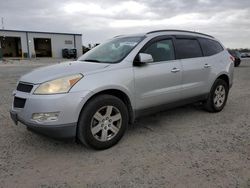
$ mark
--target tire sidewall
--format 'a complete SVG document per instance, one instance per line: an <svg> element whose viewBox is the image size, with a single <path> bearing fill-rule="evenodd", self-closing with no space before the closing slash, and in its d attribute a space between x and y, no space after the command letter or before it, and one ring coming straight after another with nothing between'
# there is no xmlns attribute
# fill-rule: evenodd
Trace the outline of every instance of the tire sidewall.
<svg viewBox="0 0 250 188"><path fill-rule="evenodd" d="M119 98L109 95L101 95L97 97L88 102L81 113L78 123L78 138L81 142L90 147L96 149L106 149L114 145L121 139L125 132L127 128L128 120L128 111L125 105ZM93 135L91 131L91 124L92 118L97 111L102 107L105 106L109 106L107 105L111 105L115 107L120 111L122 118L121 128L120 129L116 136L110 140L105 142L98 141Z"/></svg>
<svg viewBox="0 0 250 188"><path fill-rule="evenodd" d="M210 93L210 103L211 103L210 105L212 106L213 110L217 112L221 111L224 107L227 101L228 94L229 90L229 88L227 84L224 80L218 79L217 79L214 84ZM225 91L225 101L224 99L223 105L219 106L221 107L216 107L214 103L214 97L216 88L220 85L222 85L224 87Z"/></svg>
<svg viewBox="0 0 250 188"><path fill-rule="evenodd" d="M239 62L235 62L234 66L237 67L241 64Z"/></svg>

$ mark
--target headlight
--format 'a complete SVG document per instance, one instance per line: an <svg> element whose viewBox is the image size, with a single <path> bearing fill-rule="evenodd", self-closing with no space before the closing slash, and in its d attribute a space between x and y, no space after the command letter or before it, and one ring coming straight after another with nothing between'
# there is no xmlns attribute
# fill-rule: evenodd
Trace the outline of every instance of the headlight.
<svg viewBox="0 0 250 188"><path fill-rule="evenodd" d="M53 80L46 82L42 84L35 90L34 94L54 94L65 93L69 92L69 90L84 76L80 74L75 74L77 75L72 75L68 76Z"/></svg>

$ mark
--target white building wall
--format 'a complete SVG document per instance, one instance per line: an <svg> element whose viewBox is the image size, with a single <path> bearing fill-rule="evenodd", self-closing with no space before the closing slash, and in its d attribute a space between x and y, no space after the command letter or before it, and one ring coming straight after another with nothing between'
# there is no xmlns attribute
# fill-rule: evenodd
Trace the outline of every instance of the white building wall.
<svg viewBox="0 0 250 188"><path fill-rule="evenodd" d="M70 35L54 34L33 33L32 33L28 33L28 37L29 43L30 51L32 55L35 55L34 38L46 38L51 39L51 45L52 53L52 57L59 58L63 57L62 56L62 49L65 48L75 48L74 45L74 36L75 36L76 40L77 57L81 56L82 54L82 49L81 51L82 45L82 37L79 35ZM66 44L65 41L72 41L72 44Z"/></svg>
<svg viewBox="0 0 250 188"><path fill-rule="evenodd" d="M13 37L20 37L21 41L22 53L30 53L30 57L35 57L34 37L35 38L46 38L51 39L51 43L52 57L57 58L62 58L62 49L65 48L76 48L77 50L77 57L81 56L82 54L82 37L81 35L73 34L68 34L48 33L40 33L20 31L21 32L9 31L4 31L0 30L0 36ZM27 47L27 40L26 35L28 35L28 40L29 50ZM66 41L73 41L70 44L65 42ZM74 44L75 41L75 46Z"/></svg>
<svg viewBox="0 0 250 188"><path fill-rule="evenodd" d="M1 31L0 29L0 36L13 37L20 37L21 39L21 43L22 53L28 53L27 47L27 43L26 34L25 32L11 32Z"/></svg>
<svg viewBox="0 0 250 188"><path fill-rule="evenodd" d="M75 39L77 52L78 57L82 55L82 36L80 35L75 35Z"/></svg>

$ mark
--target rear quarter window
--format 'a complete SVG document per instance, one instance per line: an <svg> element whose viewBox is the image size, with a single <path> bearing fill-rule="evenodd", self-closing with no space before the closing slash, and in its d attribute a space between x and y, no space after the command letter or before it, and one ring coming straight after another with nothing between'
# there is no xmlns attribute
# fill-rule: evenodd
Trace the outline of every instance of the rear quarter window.
<svg viewBox="0 0 250 188"><path fill-rule="evenodd" d="M177 59L183 59L192 58L201 57L203 56L201 48L198 41L195 39L191 39L177 38L175 41L176 55Z"/></svg>
<svg viewBox="0 0 250 188"><path fill-rule="evenodd" d="M204 56L209 56L217 54L224 50L222 46L221 46L219 42L209 39L201 38L199 38L199 41L201 45L203 52Z"/></svg>

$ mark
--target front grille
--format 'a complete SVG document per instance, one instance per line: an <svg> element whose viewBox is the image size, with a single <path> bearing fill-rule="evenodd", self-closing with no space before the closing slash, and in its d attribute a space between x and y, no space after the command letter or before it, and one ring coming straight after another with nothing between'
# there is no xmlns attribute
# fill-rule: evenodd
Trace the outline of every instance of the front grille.
<svg viewBox="0 0 250 188"><path fill-rule="evenodd" d="M33 88L33 85L28 84L24 83L19 83L17 87L17 91L25 92L30 93Z"/></svg>
<svg viewBox="0 0 250 188"><path fill-rule="evenodd" d="M14 108L24 108L26 101L27 100L22 98L16 97L14 97Z"/></svg>

